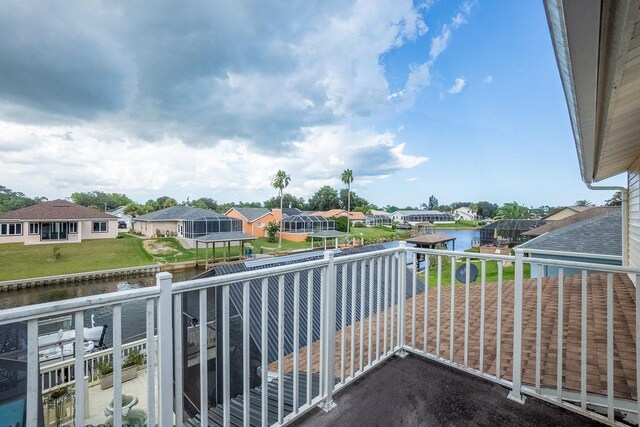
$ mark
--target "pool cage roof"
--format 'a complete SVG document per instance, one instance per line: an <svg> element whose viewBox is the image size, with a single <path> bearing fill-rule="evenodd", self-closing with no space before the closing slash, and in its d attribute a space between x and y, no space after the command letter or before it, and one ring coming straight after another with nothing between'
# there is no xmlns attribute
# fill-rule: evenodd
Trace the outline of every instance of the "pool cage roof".
<svg viewBox="0 0 640 427"><path fill-rule="evenodd" d="M283 232L301 233L335 229L335 222L332 220L321 216L307 215L293 215L285 218L283 221Z"/></svg>
<svg viewBox="0 0 640 427"><path fill-rule="evenodd" d="M494 222L485 226L481 228L482 231L487 230L495 230L499 233L501 232L518 231L522 232L530 230L536 228L545 224L547 222L545 220L513 219L503 219Z"/></svg>

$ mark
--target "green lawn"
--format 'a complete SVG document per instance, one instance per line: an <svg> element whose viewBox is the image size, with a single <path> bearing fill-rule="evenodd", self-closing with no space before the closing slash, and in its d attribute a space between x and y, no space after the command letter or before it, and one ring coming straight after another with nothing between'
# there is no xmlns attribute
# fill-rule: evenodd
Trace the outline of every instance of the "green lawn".
<svg viewBox="0 0 640 427"><path fill-rule="evenodd" d="M439 229L475 229L479 228L476 221L459 220L454 223L446 224L435 224L435 227Z"/></svg>
<svg viewBox="0 0 640 427"><path fill-rule="evenodd" d="M497 261L492 261L486 260L486 283L498 282L498 265ZM450 263L443 258L442 273L442 285L449 285L451 282L451 272ZM429 287L437 287L437 265L436 265L429 268ZM513 280L515 275L515 267L513 265L503 267L503 280ZM478 269L478 277L475 283L480 284L481 280L481 260L472 260L472 263L476 265ZM530 264L524 264L524 277L530 277ZM456 262L456 268L467 262L464 260ZM424 280L424 272L419 273L419 277ZM457 280L456 283L460 284Z"/></svg>
<svg viewBox="0 0 640 427"><path fill-rule="evenodd" d="M152 257L144 250L142 240L132 236L122 234L116 239L108 239L86 240L80 243L45 244L39 245L25 245L21 243L0 244L0 258L4 267L0 269L0 281L85 272L148 265L153 263ZM59 247L61 256L55 261L53 254L54 247Z"/></svg>
<svg viewBox="0 0 640 427"><path fill-rule="evenodd" d="M406 239L410 237L410 233L406 232L398 232L389 227L360 227L350 228L351 237L359 240L362 234L365 240L365 244L382 242L396 240Z"/></svg>

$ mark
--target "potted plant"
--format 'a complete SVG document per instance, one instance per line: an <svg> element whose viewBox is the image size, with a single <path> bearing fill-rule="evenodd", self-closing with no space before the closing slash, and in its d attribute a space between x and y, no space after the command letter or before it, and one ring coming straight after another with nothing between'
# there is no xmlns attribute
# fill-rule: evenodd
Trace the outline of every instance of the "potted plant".
<svg viewBox="0 0 640 427"><path fill-rule="evenodd" d="M138 377L137 376L137 372L138 366L144 365L144 355L137 350L131 350L123 362L122 367L122 383ZM101 361L96 367L100 376L101 389L109 388L113 386L113 363L109 361Z"/></svg>

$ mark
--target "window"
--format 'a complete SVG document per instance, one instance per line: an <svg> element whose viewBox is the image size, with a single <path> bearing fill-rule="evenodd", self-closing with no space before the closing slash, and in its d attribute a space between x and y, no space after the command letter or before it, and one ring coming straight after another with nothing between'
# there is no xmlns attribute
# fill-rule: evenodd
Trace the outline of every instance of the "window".
<svg viewBox="0 0 640 427"><path fill-rule="evenodd" d="M94 233L107 232L107 222L105 221L103 222L93 222L92 226L92 230Z"/></svg>
<svg viewBox="0 0 640 427"><path fill-rule="evenodd" d="M29 223L29 234L39 234L40 230L40 223Z"/></svg>
<svg viewBox="0 0 640 427"><path fill-rule="evenodd" d="M41 240L67 240L68 228L68 223L41 223Z"/></svg>
<svg viewBox="0 0 640 427"><path fill-rule="evenodd" d="M259 222L258 224L259 228L264 228L265 226L264 222Z"/></svg>
<svg viewBox="0 0 640 427"><path fill-rule="evenodd" d="M76 222L70 222L69 225L68 233L72 234L76 234L77 232L77 227L78 223Z"/></svg>
<svg viewBox="0 0 640 427"><path fill-rule="evenodd" d="M22 223L3 223L5 224L0 224L0 235L22 235Z"/></svg>

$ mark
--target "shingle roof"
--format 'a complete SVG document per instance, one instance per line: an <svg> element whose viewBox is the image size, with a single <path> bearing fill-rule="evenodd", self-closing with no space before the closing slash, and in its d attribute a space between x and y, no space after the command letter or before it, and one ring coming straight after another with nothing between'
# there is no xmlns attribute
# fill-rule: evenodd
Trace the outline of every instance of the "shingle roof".
<svg viewBox="0 0 640 427"><path fill-rule="evenodd" d="M194 220L208 218L227 218L227 217L219 213L210 210L182 205L179 205L167 208L136 217L133 221L166 221L189 220Z"/></svg>
<svg viewBox="0 0 640 427"><path fill-rule="evenodd" d="M550 250L577 253L582 253L622 256L622 240L621 209L616 209L607 213L553 230L519 246L519 248L531 250Z"/></svg>
<svg viewBox="0 0 640 427"><path fill-rule="evenodd" d="M606 214L616 210L620 210L620 207L592 207L589 209L583 210L583 211L569 217L559 220L548 222L544 225L522 233L522 235L534 237L539 236L547 232L594 217Z"/></svg>
<svg viewBox="0 0 640 427"><path fill-rule="evenodd" d="M90 208L63 200L52 200L12 211L0 213L0 220L71 220L94 219L117 219L117 217L95 209Z"/></svg>
<svg viewBox="0 0 640 427"><path fill-rule="evenodd" d="M235 210L247 220L247 221L252 222L272 212L266 208L235 208L235 207L231 209Z"/></svg>
<svg viewBox="0 0 640 427"><path fill-rule="evenodd" d="M425 294L421 289L415 298L408 296L405 311L405 341L419 350L424 350L425 318L428 326L426 350L431 354L436 354L437 317L440 312L440 357L453 360L462 367L464 363L465 319L465 288L463 284L455 286L453 356L449 353L451 309L450 286L442 286L440 311L437 304L438 288L428 288L428 313L425 317ZM613 274L614 376L614 397L636 400L636 386L635 287L625 274ZM588 274L587 367L587 392L606 396L607 384L606 294L607 274ZM564 277L564 310L563 314L564 332L563 337L564 359L563 387L570 390L580 390L581 318L581 274ZM542 278L541 387L556 389L558 298L557 277ZM531 386L535 379L537 279L528 279L523 282L523 290L522 373L522 382ZM484 356L482 370L490 375L496 374L497 313L498 283L487 283L484 330ZM471 284L469 292L468 368L480 371L480 317L481 285ZM512 309L503 310L500 320L502 330L500 367L501 377L512 380L512 368L514 313ZM351 343L350 333L352 326L347 326L344 331L336 330L336 360L340 360L341 339L344 332L346 357L345 376L352 373L349 363ZM504 281L501 298L503 307L513 307L514 295L514 281ZM369 363L367 334L369 321L373 323L372 331L376 331L376 315L364 318L363 364ZM312 372L317 374L319 365L319 341L312 342ZM306 346L301 343L299 371L306 371ZM284 372L293 371L293 354L288 354L284 360ZM412 311L416 301L415 343L412 334ZM354 345L354 356L357 361L360 355L359 345ZM340 363L337 362L334 376L340 377ZM360 321L355 322L358 340ZM372 356L376 356L375 347Z"/></svg>
<svg viewBox="0 0 640 427"><path fill-rule="evenodd" d="M290 216L299 215L303 213L300 209L294 208L283 208L282 211L283 215L288 216Z"/></svg>

